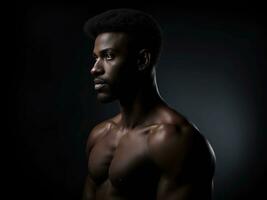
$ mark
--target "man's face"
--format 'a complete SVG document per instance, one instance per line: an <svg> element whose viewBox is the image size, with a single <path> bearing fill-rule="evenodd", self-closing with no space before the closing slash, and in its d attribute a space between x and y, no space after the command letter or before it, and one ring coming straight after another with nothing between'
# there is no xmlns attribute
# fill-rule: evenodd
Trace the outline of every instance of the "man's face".
<svg viewBox="0 0 267 200"><path fill-rule="evenodd" d="M134 59L129 50L129 38L127 34L123 33L114 33L109 32L105 33L99 34L95 40L93 54L95 58L95 62L93 68L91 69L91 73L94 78L94 86L97 93L97 97L99 101L104 102L109 102L114 100L118 98L122 95L126 95L128 91L133 83L132 77L134 77L135 72L134 68L135 63Z"/></svg>

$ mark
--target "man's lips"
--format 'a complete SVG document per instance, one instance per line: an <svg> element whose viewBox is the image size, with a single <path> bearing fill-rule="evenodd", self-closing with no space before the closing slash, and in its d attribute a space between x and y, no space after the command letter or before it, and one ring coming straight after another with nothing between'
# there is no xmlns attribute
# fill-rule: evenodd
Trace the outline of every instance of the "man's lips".
<svg viewBox="0 0 267 200"><path fill-rule="evenodd" d="M95 84L94 88L96 89L94 90L98 90L102 88L105 84Z"/></svg>
<svg viewBox="0 0 267 200"><path fill-rule="evenodd" d="M97 78L95 80L94 78L94 83L97 84L105 84L106 82L104 80Z"/></svg>
<svg viewBox="0 0 267 200"><path fill-rule="evenodd" d="M99 90L100 89L107 84L106 83L104 80L96 78L95 80L94 78L95 87L94 85L95 90Z"/></svg>

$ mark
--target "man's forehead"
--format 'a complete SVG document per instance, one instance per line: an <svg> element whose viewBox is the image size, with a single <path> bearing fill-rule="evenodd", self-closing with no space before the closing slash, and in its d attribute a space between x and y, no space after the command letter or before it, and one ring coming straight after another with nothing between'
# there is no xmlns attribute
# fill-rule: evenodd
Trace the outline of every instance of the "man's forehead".
<svg viewBox="0 0 267 200"><path fill-rule="evenodd" d="M107 33L102 33L97 36L95 40L94 49L95 52L100 51L104 49L116 49L125 48L128 43L129 39L129 37L126 33L116 32L105 32Z"/></svg>

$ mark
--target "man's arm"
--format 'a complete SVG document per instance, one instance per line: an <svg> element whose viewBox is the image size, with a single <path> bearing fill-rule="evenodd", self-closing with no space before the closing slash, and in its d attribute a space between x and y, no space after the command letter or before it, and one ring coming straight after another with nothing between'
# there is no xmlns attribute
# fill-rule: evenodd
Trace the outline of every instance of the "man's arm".
<svg viewBox="0 0 267 200"><path fill-rule="evenodd" d="M82 200L95 200L96 187L95 184L91 178L89 174L88 174L86 178L86 179L84 187L83 197Z"/></svg>
<svg viewBox="0 0 267 200"><path fill-rule="evenodd" d="M157 196L157 200L181 200L204 199L206 200L211 199L211 193L213 170L213 160L211 155L207 148L207 146L196 129L188 123L186 123L182 126L168 125L162 125L149 136L148 143L150 152L153 159L162 172L158 185Z"/></svg>
<svg viewBox="0 0 267 200"><path fill-rule="evenodd" d="M90 154L91 151L95 144L96 144L97 140L101 139L107 132L107 128L109 128L108 124L107 122L103 122L101 123L92 129L91 133L89 134L86 146L86 153L87 159L89 158ZM96 186L93 180L90 175L90 173L88 173L88 174L85 181L84 187L83 196L82 200L94 200L95 198Z"/></svg>

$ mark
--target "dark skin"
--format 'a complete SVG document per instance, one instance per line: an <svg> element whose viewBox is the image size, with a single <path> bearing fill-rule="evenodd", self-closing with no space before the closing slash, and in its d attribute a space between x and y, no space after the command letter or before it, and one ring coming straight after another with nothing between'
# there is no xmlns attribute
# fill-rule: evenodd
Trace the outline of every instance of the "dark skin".
<svg viewBox="0 0 267 200"><path fill-rule="evenodd" d="M85 185L83 200L128 200L132 199L139 200L176 200L211 199L213 177L215 165L215 156L209 143L187 119L166 104L158 92L155 75L155 70L151 61L151 52L147 49L137 49L133 50L128 35L124 33L113 33L109 32L100 34L96 38L93 52L96 59L91 73L94 78L98 101L107 102L118 100L120 107L120 114L97 125L89 135L87 144L88 166L88 174Z"/></svg>

